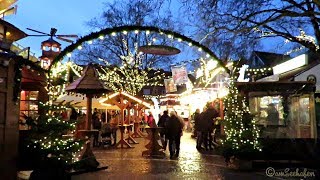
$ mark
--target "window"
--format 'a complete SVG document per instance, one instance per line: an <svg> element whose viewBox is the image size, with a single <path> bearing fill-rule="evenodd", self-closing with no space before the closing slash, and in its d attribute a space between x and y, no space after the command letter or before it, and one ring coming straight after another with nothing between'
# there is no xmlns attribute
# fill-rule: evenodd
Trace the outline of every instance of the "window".
<svg viewBox="0 0 320 180"><path fill-rule="evenodd" d="M50 65L50 60L46 59L42 59L41 62L41 67L45 69L49 69L48 68Z"/></svg>
<svg viewBox="0 0 320 180"><path fill-rule="evenodd" d="M249 104L250 111L254 116L256 123L261 131L261 137L266 138L266 137L273 138L309 138L313 137L312 128L312 122L310 106L310 99L308 95L302 95L300 96L289 96L287 100L280 96L271 96L255 97L251 97L249 101L250 105Z"/></svg>
<svg viewBox="0 0 320 180"><path fill-rule="evenodd" d="M143 89L143 94L146 95L150 95L150 89Z"/></svg>
<svg viewBox="0 0 320 180"><path fill-rule="evenodd" d="M37 118L38 114L38 91L21 91L20 109L21 121L24 122L24 118L23 117L24 115L28 117L30 117L34 119Z"/></svg>

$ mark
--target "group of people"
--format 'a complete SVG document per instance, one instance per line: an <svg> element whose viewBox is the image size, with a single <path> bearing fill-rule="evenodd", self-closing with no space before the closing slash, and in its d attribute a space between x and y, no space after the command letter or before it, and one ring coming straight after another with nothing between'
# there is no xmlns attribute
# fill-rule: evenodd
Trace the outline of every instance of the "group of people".
<svg viewBox="0 0 320 180"><path fill-rule="evenodd" d="M184 122L182 118L178 116L176 112L171 110L170 115L169 117L168 112L169 111L164 111L157 124L158 126L163 128L160 131L160 135L163 148L165 151L169 140L169 145L170 159L176 158L179 157L180 147L180 143L181 137L183 133Z"/></svg>
<svg viewBox="0 0 320 180"><path fill-rule="evenodd" d="M213 134L215 127L215 122L217 118L218 116L219 118L219 113L215 108L213 104L208 104L203 110L200 114L200 109L197 109L193 116L194 120L194 127L196 132L197 142L196 148L199 150L204 150L202 149L209 150L213 150L214 146L214 138L212 134Z"/></svg>
<svg viewBox="0 0 320 180"><path fill-rule="evenodd" d="M96 108L95 107L92 117L92 128L100 131L98 132L100 133L95 133L94 137L93 146L96 147L100 146L101 144L100 139L103 138L111 138L112 136L113 142L113 144L110 140L110 142L111 145L115 145L116 141L117 133L116 135L117 127L118 123L114 117L115 115L115 111L111 112L111 114L103 112L102 113L98 112Z"/></svg>

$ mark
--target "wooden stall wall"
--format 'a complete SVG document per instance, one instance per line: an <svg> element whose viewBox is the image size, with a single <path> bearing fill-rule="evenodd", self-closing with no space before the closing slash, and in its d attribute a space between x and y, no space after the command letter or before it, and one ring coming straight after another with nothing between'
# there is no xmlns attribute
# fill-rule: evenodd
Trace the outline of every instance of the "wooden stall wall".
<svg viewBox="0 0 320 180"><path fill-rule="evenodd" d="M0 179L10 180L11 179L16 179L17 169L18 145L19 133L18 129L19 109L19 103L13 102L13 92L15 72L14 67L15 61L11 60L7 66L3 66L5 59L0 58Z"/></svg>

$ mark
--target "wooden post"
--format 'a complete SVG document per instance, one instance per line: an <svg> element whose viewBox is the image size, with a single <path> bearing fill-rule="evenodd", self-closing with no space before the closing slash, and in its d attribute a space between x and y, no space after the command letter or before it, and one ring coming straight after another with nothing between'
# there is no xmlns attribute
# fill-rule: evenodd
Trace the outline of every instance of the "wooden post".
<svg viewBox="0 0 320 180"><path fill-rule="evenodd" d="M220 111L220 113L219 111L220 115L221 120L225 121L224 120L224 107L222 98L220 98L219 101L220 109L219 107ZM224 128L222 124L220 127L221 134L224 134Z"/></svg>
<svg viewBox="0 0 320 180"><path fill-rule="evenodd" d="M87 130L91 130L91 126L92 114L92 95L88 94L86 95L87 97L87 109L86 120L87 124L86 122L86 128Z"/></svg>

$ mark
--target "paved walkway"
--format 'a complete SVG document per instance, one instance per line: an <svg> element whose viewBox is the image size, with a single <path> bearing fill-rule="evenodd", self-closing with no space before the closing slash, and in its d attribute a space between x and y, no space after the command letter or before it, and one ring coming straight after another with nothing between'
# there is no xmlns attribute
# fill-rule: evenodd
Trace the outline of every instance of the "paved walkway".
<svg viewBox="0 0 320 180"><path fill-rule="evenodd" d="M120 179L131 180L150 180L168 180L181 180L189 179L204 180L243 179L247 180L272 179L281 179L279 178L271 178L266 176L265 171L257 172L240 172L225 166L223 157L216 155L212 152L200 153L196 150L195 140L190 137L191 134L185 132L182 138L181 143L180 157L176 160L169 160L169 152L167 149L165 158L150 158L142 157L142 151L145 150L145 146L148 142L148 140L144 138L135 138L140 143L133 146L135 147L131 149L97 148L93 151L101 165L102 166L109 165L109 169L105 170L73 176L72 180L102 180L107 179L116 180Z"/></svg>

